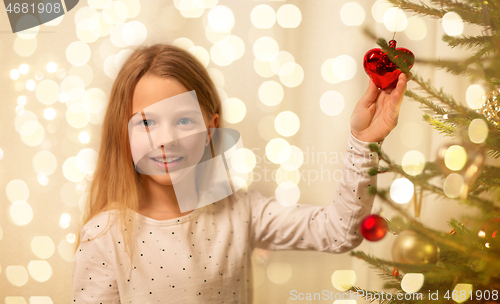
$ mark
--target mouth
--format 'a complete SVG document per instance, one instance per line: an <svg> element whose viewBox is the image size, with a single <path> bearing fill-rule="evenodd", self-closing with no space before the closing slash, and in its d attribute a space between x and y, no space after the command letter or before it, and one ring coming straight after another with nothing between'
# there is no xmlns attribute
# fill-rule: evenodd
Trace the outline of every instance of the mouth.
<svg viewBox="0 0 500 304"><path fill-rule="evenodd" d="M165 164L175 163L178 162L184 158L182 157L170 157L165 159L161 157L159 158L150 158L154 161L158 163Z"/></svg>

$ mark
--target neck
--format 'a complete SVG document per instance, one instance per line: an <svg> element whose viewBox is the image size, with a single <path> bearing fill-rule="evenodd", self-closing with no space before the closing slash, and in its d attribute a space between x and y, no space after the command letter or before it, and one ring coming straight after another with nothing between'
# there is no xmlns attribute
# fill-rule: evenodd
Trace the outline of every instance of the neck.
<svg viewBox="0 0 500 304"><path fill-rule="evenodd" d="M161 215L169 217L178 217L189 213L196 208L198 198L195 183L193 182L187 182L190 178L185 178L173 185L166 185L158 183L148 175L142 175L142 183L144 188L145 196L140 203L140 210L145 213Z"/></svg>

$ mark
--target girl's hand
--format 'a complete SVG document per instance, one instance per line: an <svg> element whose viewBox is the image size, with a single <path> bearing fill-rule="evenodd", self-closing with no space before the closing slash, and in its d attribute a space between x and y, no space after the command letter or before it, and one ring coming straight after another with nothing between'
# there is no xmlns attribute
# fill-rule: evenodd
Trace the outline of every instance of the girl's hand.
<svg viewBox="0 0 500 304"><path fill-rule="evenodd" d="M350 122L351 133L358 139L365 142L380 142L394 129L397 124L398 120L400 106L407 88L407 76L402 72L399 76L396 87L383 90L378 89L371 79L370 79L368 88L364 96L357 103L352 114Z"/></svg>

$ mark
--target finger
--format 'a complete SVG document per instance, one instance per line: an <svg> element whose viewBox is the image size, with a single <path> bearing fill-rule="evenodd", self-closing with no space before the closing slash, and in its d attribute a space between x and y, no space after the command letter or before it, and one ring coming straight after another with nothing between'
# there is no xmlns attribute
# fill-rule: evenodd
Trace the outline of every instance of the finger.
<svg viewBox="0 0 500 304"><path fill-rule="evenodd" d="M379 93L379 89L371 79L369 79L369 85L366 92L365 93L362 98L358 102L361 106L368 107L375 101Z"/></svg>
<svg viewBox="0 0 500 304"><path fill-rule="evenodd" d="M392 102L394 111L397 115L399 108L403 100L403 98L407 88L407 79L406 75L403 73L399 76L397 84L391 95L392 95Z"/></svg>

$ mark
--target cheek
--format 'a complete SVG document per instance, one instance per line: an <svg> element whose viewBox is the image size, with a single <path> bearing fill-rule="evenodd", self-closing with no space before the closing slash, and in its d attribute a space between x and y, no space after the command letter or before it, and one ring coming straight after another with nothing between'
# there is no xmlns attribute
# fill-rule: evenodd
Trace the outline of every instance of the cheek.
<svg viewBox="0 0 500 304"><path fill-rule="evenodd" d="M130 142L131 152L135 163L151 151L151 148L149 140L147 136L143 136L137 132L133 132L129 138Z"/></svg>
<svg viewBox="0 0 500 304"><path fill-rule="evenodd" d="M207 133L205 132L200 132L186 137L182 142L183 142L183 147L187 152L188 150L190 155L202 155L205 148L205 145Z"/></svg>

